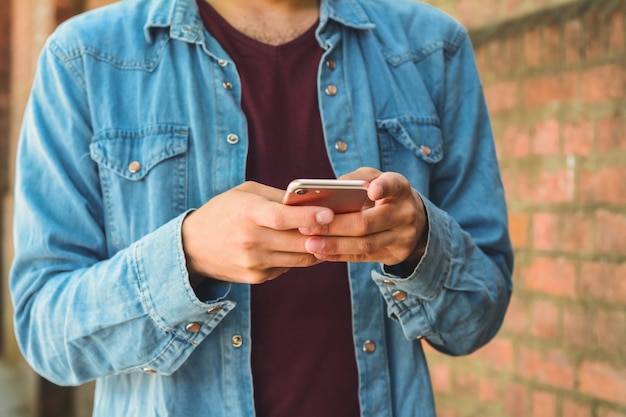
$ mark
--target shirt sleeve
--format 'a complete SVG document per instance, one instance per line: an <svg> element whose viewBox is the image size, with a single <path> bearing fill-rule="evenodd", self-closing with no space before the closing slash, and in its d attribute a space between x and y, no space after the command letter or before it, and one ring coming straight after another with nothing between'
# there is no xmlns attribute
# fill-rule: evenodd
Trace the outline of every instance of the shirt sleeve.
<svg viewBox="0 0 626 417"><path fill-rule="evenodd" d="M371 273L387 303L388 315L398 321L408 339L424 338L437 349L445 353L457 355L470 353L490 341L500 328L508 305L512 290L513 253L508 232L507 211L489 118L469 39L464 31L457 38L459 47L451 53L443 75L443 94L438 99L438 111L441 122L445 157L434 167L429 189L422 194L429 223L429 233L426 253L410 276L402 277L393 274L393 269L380 268Z"/></svg>
<svg viewBox="0 0 626 417"><path fill-rule="evenodd" d="M169 375L179 368L199 344L235 306L225 298L229 291L228 285L217 286L214 292L215 299L203 302L197 299L190 285L181 240L183 213L127 247L111 255L105 231L104 206L97 167L89 157L89 146L92 136L88 95L81 74L54 53L55 46L49 42L43 51L24 118L18 149L15 190L14 239L15 255L10 275L10 287L15 313L15 326L18 342L27 360L40 375L60 385L73 385L112 374L147 370Z"/></svg>

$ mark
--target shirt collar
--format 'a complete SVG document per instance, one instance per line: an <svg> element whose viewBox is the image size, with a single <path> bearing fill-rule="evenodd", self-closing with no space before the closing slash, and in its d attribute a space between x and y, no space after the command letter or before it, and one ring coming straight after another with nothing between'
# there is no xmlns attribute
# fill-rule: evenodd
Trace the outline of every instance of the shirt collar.
<svg viewBox="0 0 626 417"><path fill-rule="evenodd" d="M203 36L203 24L199 15L196 0L153 0L148 3L148 12L144 31L147 42L152 43L154 39L154 30L169 30L170 37L188 42L194 42ZM321 0L320 13L320 28L324 27L332 20L342 25L358 29L371 29L375 27L361 6L358 0Z"/></svg>

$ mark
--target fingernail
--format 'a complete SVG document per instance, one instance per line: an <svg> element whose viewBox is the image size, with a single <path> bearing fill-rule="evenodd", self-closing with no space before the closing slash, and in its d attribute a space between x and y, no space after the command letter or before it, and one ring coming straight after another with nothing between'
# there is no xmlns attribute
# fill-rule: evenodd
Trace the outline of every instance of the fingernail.
<svg viewBox="0 0 626 417"><path fill-rule="evenodd" d="M306 240L305 245L306 250L310 253L318 253L322 251L325 245L323 240L318 238L310 238Z"/></svg>
<svg viewBox="0 0 626 417"><path fill-rule="evenodd" d="M318 224L323 225L328 224L332 221L334 217L334 213L330 210L323 210L316 213L316 220Z"/></svg>

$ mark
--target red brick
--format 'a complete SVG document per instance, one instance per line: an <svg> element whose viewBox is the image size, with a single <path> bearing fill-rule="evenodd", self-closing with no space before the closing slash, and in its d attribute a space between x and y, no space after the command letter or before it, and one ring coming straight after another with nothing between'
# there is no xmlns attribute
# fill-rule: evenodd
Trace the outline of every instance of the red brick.
<svg viewBox="0 0 626 417"><path fill-rule="evenodd" d="M570 389L574 388L574 368L570 360L561 352L556 350L543 353L529 348L521 348L519 353L518 374L528 381L534 381L560 388Z"/></svg>
<svg viewBox="0 0 626 417"><path fill-rule="evenodd" d="M611 303L622 304L626 304L626 273L626 264L622 263L618 264L597 262L595 263L587 263L583 265L581 275L581 291L585 296Z"/></svg>
<svg viewBox="0 0 626 417"><path fill-rule="evenodd" d="M572 202L574 198L575 179L572 170L568 168L565 168L554 171L548 170L541 170L537 173L531 173L520 175L520 190L519 188L520 197L530 202L545 204L550 203L563 203ZM538 174L538 178L534 177Z"/></svg>
<svg viewBox="0 0 626 417"><path fill-rule="evenodd" d="M524 54L526 59L526 63L529 68L536 68L540 67L541 63L541 32L537 29L532 30L524 32Z"/></svg>
<svg viewBox="0 0 626 417"><path fill-rule="evenodd" d="M524 213L509 213L509 230L512 242L515 248L526 248L528 244L528 233L529 221L528 214Z"/></svg>
<svg viewBox="0 0 626 417"><path fill-rule="evenodd" d="M597 126L597 140L600 151L626 150L626 115L617 112L611 117L598 121Z"/></svg>
<svg viewBox="0 0 626 417"><path fill-rule="evenodd" d="M443 405L439 405L437 406L436 415L439 417L459 417L459 415L456 410L446 407Z"/></svg>
<svg viewBox="0 0 626 417"><path fill-rule="evenodd" d="M594 344L594 331L595 323L591 314L586 307L577 305L565 309L563 316L563 337L566 344L573 346L589 349L593 348Z"/></svg>
<svg viewBox="0 0 626 417"><path fill-rule="evenodd" d="M570 214L563 216L562 225L561 243L562 243L561 249L565 251L574 252L589 252L592 248L593 238L593 219L589 216L585 214Z"/></svg>
<svg viewBox="0 0 626 417"><path fill-rule="evenodd" d="M585 102L594 102L614 100L625 96L625 80L623 66L615 64L610 64L603 66L590 69L583 73L581 82L582 90L582 97Z"/></svg>
<svg viewBox="0 0 626 417"><path fill-rule="evenodd" d="M608 46L610 51L617 53L624 53L624 13L620 11L616 11L610 18L608 33L609 31L609 41Z"/></svg>
<svg viewBox="0 0 626 417"><path fill-rule="evenodd" d="M575 268L571 262L564 259L540 258L536 258L528 267L524 268L521 272L523 284L527 290L548 294L561 297L574 298L576 294Z"/></svg>
<svg viewBox="0 0 626 417"><path fill-rule="evenodd" d="M532 417L556 417L556 409L557 403L556 396L551 393L539 391L535 391L532 395Z"/></svg>
<svg viewBox="0 0 626 417"><path fill-rule="evenodd" d="M615 213L604 211L599 211L596 216L596 248L600 253L622 254L626 254L626 215L619 213Z"/></svg>
<svg viewBox="0 0 626 417"><path fill-rule="evenodd" d="M560 26L549 26L543 28L542 51L542 62L550 64L562 62L562 51L561 30Z"/></svg>
<svg viewBox="0 0 626 417"><path fill-rule="evenodd" d="M571 63L578 62L582 56L582 26L580 20L573 20L565 24L565 59L567 63Z"/></svg>
<svg viewBox="0 0 626 417"><path fill-rule="evenodd" d="M604 41L606 37L604 33L607 23L603 17L596 14L592 14L587 16L585 20L585 31L584 52L586 60L592 60L603 55L604 51Z"/></svg>
<svg viewBox="0 0 626 417"><path fill-rule="evenodd" d="M454 390L453 392L457 395L467 395L473 398L477 398L479 393L478 390L478 378L475 373L467 372L457 371L454 376Z"/></svg>
<svg viewBox="0 0 626 417"><path fill-rule="evenodd" d="M626 368L619 369L614 367L607 363L585 361L581 366L579 373L580 383L580 392L600 399L622 405L626 405Z"/></svg>
<svg viewBox="0 0 626 417"><path fill-rule="evenodd" d="M539 301L532 306L531 313L531 334L534 336L551 340L554 339L558 336L559 316L559 310L552 303Z"/></svg>
<svg viewBox="0 0 626 417"><path fill-rule="evenodd" d="M501 338L496 338L478 351L475 355L483 360L489 367L505 372L512 371L514 368L514 350L512 341Z"/></svg>
<svg viewBox="0 0 626 417"><path fill-rule="evenodd" d="M530 145L530 137L528 131L522 128L515 126L509 126L504 133L504 156L515 158L526 157L529 155Z"/></svg>
<svg viewBox="0 0 626 417"><path fill-rule="evenodd" d="M459 0L457 3L457 9L460 20L467 26L472 26L475 22L477 20L476 17L475 5L473 0Z"/></svg>
<svg viewBox="0 0 626 417"><path fill-rule="evenodd" d="M540 250L553 250L557 249L559 242L558 227L559 223L559 219L557 215L549 213L538 213L533 215L532 223L533 243L533 248Z"/></svg>
<svg viewBox="0 0 626 417"><path fill-rule="evenodd" d="M532 78L528 78L523 81L522 87L523 103L525 108L534 108L556 103L567 103L572 101L576 98L578 89L578 75L575 73L562 73L564 74L545 75Z"/></svg>
<svg viewBox="0 0 626 417"><path fill-rule="evenodd" d="M478 383L479 393L478 398L480 402L485 403L485 402L492 403L498 401L500 398L500 387L499 383L495 381L491 378L480 378Z"/></svg>
<svg viewBox="0 0 626 417"><path fill-rule="evenodd" d="M451 393L451 373L450 366L446 364L434 364L430 370L432 383L434 391L438 393Z"/></svg>
<svg viewBox="0 0 626 417"><path fill-rule="evenodd" d="M571 400L564 400L563 405L563 411L562 413L563 417L592 417L592 411L590 406L586 404L582 404Z"/></svg>
<svg viewBox="0 0 626 417"><path fill-rule="evenodd" d="M594 328L597 340L599 341L599 347L610 355L617 356L626 357L626 311L599 311L597 315L597 322ZM626 391L623 393L626 395Z"/></svg>
<svg viewBox="0 0 626 417"><path fill-rule="evenodd" d="M621 412L614 410L601 407L600 407L598 412L597 413L597 417L626 417L626 412Z"/></svg>
<svg viewBox="0 0 626 417"><path fill-rule="evenodd" d="M513 384L505 386L504 393L505 404L504 406L507 417L526 417L529 409L529 395L528 390L524 385L518 384Z"/></svg>
<svg viewBox="0 0 626 417"><path fill-rule="evenodd" d="M504 322L504 328L509 331L514 333L523 334L526 330L528 320L527 319L527 314L525 305L514 294L510 301Z"/></svg>
<svg viewBox="0 0 626 417"><path fill-rule="evenodd" d="M616 204L626 204L626 167L620 166L618 167L606 167L596 171L582 171L581 176L580 194L582 202L586 204L595 204L599 203Z"/></svg>
<svg viewBox="0 0 626 417"><path fill-rule="evenodd" d="M517 86L517 82L505 82L491 85L485 88L484 93L488 105L489 111L492 115L511 110L516 108L518 100Z"/></svg>
<svg viewBox="0 0 626 417"><path fill-rule="evenodd" d="M551 119L538 124L535 128L532 144L532 152L536 155L554 155L559 153L560 149L560 126L558 121L554 119Z"/></svg>
<svg viewBox="0 0 626 417"><path fill-rule="evenodd" d="M577 123L571 124L566 124L563 129L563 150L565 154L584 155L590 154L593 148L594 132L594 125L587 120L581 118Z"/></svg>

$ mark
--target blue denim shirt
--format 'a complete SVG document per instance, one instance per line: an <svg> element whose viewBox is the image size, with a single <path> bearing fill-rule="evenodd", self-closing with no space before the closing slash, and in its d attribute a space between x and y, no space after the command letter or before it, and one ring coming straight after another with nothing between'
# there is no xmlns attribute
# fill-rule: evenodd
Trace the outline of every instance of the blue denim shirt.
<svg viewBox="0 0 626 417"><path fill-rule="evenodd" d="M210 302L197 299L190 285L181 242L181 224L186 212L244 181L248 139L237 69L219 44L204 29L194 0L126 0L80 16L60 26L45 45L25 116L19 147L15 193L15 258L10 277L17 337L25 357L38 373L58 384L73 385L97 379L94 416L252 416L254 412L250 363L249 286L216 282ZM337 176L364 166L403 173L424 199L429 221L428 251L410 277L398 277L378 263L349 263L353 313L354 346L358 367L360 405L363 416L434 416L433 396L422 344L427 343L450 355L468 354L488 342L500 328L511 291L512 252L508 236L506 208L488 116L469 38L463 27L433 8L410 0L322 0L317 38L325 52L319 67L319 103L327 149ZM336 95L325 94L325 87L332 84L338 89Z"/></svg>

